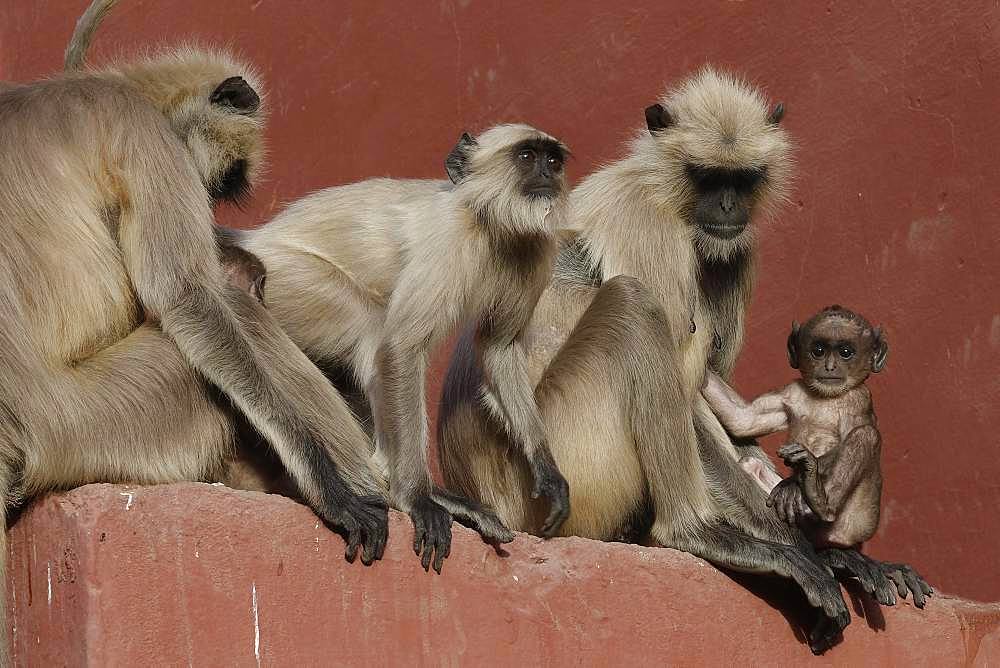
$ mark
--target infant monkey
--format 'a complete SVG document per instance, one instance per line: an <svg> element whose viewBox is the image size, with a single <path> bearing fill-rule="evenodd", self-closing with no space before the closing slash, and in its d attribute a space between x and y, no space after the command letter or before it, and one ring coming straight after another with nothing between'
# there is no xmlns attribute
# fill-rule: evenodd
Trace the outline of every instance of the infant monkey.
<svg viewBox="0 0 1000 668"><path fill-rule="evenodd" d="M863 384L871 372L879 373L885 364L889 346L879 327L873 328L865 318L836 304L820 311L801 327L794 322L787 342L790 365L801 372L802 378L781 389L761 395L748 404L713 371L708 370L703 395L726 428L737 437L756 437L787 429L789 442L777 451L794 474L783 480L761 459L746 457L740 463L770 495L768 502L787 523L800 523L817 545L823 547L855 547L871 537L878 527L882 478L879 461L881 442L869 389Z"/></svg>

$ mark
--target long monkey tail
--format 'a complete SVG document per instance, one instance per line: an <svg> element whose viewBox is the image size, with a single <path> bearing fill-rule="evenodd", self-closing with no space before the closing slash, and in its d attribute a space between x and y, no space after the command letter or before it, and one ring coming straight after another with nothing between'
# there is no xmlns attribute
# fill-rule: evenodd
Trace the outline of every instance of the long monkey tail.
<svg viewBox="0 0 1000 668"><path fill-rule="evenodd" d="M65 52L64 67L66 71L78 70L82 67L86 53L97 29L109 11L117 4L120 0L94 0L77 22L75 29Z"/></svg>

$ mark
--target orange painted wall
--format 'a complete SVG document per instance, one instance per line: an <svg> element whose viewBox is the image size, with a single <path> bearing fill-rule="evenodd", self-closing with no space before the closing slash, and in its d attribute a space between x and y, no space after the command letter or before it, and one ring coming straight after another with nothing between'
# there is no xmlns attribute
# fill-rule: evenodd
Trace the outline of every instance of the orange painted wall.
<svg viewBox="0 0 1000 668"><path fill-rule="evenodd" d="M440 177L443 158L463 129L476 130L498 121L525 120L567 140L576 156L568 168L575 179L619 155L623 143L661 89L707 61L737 70L787 104L786 126L797 144L798 178L791 207L762 233L759 281L735 384L750 395L792 379L783 358L788 323L834 301L851 306L885 326L892 346L887 372L871 380L884 437L885 494L882 527L869 548L876 556L909 561L944 590L983 600L1000 600L996 509L1000 493L1000 296L1000 190L997 165L1000 99L1000 10L993 2L799 3L745 2L484 2L476 0L425 2L267 0L222 2L124 0L96 38L95 57L100 60L145 44L189 39L234 45L258 65L269 85L271 169L247 212L224 211L223 221L248 227L263 221L285 202L321 187L373 176ZM0 6L0 79L27 80L54 72L84 0L1 1ZM772 452L781 439L766 441Z"/></svg>

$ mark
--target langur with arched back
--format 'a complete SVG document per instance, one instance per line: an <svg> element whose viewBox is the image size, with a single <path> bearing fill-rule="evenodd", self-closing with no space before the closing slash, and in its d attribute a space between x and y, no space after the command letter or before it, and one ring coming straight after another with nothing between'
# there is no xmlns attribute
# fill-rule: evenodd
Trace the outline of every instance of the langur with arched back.
<svg viewBox="0 0 1000 668"><path fill-rule="evenodd" d="M359 552L367 563L381 556L387 533L387 508L369 463L367 439L342 400L251 294L228 283L213 230L212 202L244 196L261 166L264 118L258 79L251 68L225 52L189 47L164 50L102 68L78 68L96 23L114 3L96 2L76 30L70 73L3 89L0 98L0 230L0 492L7 498L16 491L27 497L92 482L153 483L218 479L233 453L235 409L263 434L316 514L347 537L349 559Z"/></svg>

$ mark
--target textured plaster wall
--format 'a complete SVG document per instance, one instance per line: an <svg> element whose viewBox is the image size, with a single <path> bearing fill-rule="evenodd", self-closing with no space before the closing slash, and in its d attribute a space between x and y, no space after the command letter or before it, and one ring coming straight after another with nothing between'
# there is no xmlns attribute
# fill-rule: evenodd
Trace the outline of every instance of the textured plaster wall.
<svg viewBox="0 0 1000 668"><path fill-rule="evenodd" d="M668 85L707 61L739 71L787 104L787 128L797 143L798 176L792 203L780 218L761 231L760 277L735 384L749 395L790 380L782 346L789 322L835 301L856 308L884 326L893 345L886 372L871 382L884 436L885 493L883 523L869 550L876 555L910 561L947 591L985 600L1000 599L995 510L1000 489L1000 421L998 255L1000 251L1000 188L997 184L997 111L1000 107L1000 10L994 2L634 2L630 3L449 0L433 2L254 0L220 2L124 0L98 36L94 53L98 61L146 44L190 39L234 45L258 65L270 88L272 168L247 212L223 212L224 221L246 227L263 221L285 202L320 187L373 176L440 177L442 159L463 129L477 130L498 121L526 120L564 138L577 155L568 168L575 179L620 154L620 145L643 120L642 110ZM0 79L26 80L54 72L84 0L1 1L0 10Z"/></svg>

